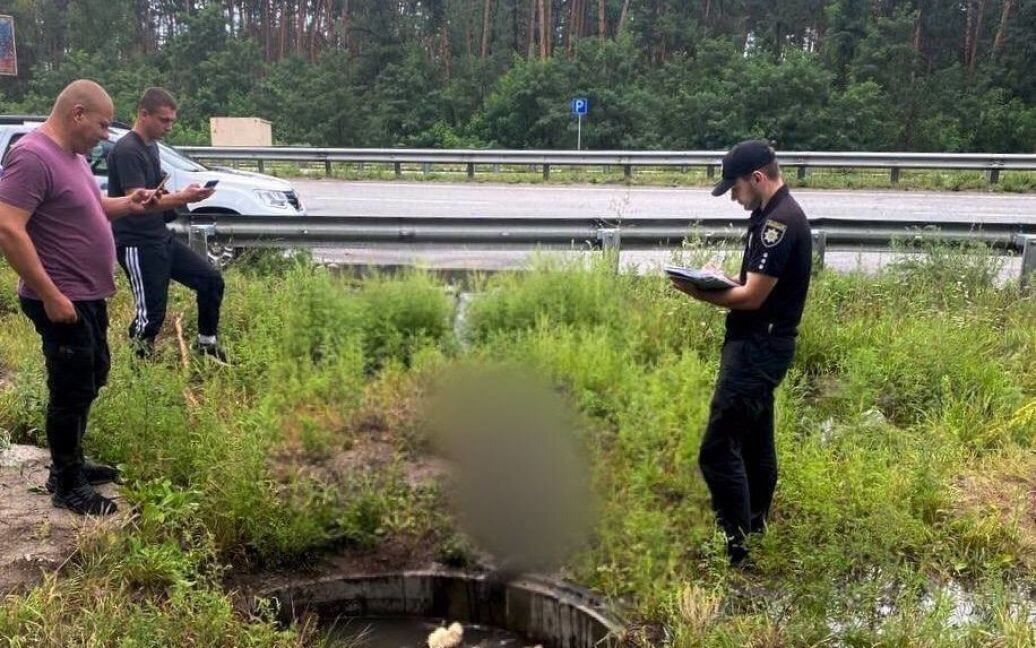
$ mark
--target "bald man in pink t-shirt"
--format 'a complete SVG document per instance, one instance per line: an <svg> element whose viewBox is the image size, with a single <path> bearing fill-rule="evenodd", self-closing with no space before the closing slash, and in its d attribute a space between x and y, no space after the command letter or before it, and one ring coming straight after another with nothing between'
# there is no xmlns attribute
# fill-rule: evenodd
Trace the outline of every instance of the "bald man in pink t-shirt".
<svg viewBox="0 0 1036 648"><path fill-rule="evenodd" d="M0 180L0 248L20 278L18 290L21 306L41 336L49 393L46 415L46 433L52 457L51 473L46 486L52 493L52 504L80 514L106 515L116 511L114 502L96 492L92 485L116 480L115 468L85 461L82 445L90 407L108 377L110 358L107 340L108 315L105 300L114 293L114 246L110 221L124 216L146 212L155 204L152 192L141 190L119 199L101 196L84 157L107 133L115 112L110 97L99 84L81 79L68 85L57 98L49 118L40 128L22 138L9 153Z"/></svg>

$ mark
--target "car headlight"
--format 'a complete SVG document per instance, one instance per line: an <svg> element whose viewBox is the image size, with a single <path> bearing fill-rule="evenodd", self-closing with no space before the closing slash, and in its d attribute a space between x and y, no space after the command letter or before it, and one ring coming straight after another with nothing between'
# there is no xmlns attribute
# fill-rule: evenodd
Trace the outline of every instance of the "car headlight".
<svg viewBox="0 0 1036 648"><path fill-rule="evenodd" d="M256 190L256 195L268 206L276 208L287 208L289 204L285 192L269 190Z"/></svg>

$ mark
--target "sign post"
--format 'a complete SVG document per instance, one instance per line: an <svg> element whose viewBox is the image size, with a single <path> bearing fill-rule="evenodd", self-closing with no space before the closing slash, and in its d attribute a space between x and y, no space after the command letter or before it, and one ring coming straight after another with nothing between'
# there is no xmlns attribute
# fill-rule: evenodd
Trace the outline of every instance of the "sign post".
<svg viewBox="0 0 1036 648"><path fill-rule="evenodd" d="M573 98L571 102L571 109L573 114L577 116L577 150L581 150L581 126L583 117L588 113L589 104L589 100L584 97Z"/></svg>

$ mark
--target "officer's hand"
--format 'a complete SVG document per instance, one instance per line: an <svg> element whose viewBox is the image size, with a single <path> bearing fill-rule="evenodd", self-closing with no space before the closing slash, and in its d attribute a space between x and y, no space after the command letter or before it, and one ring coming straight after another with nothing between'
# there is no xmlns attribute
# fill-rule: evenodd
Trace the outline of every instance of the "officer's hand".
<svg viewBox="0 0 1036 648"><path fill-rule="evenodd" d="M43 304L47 316L50 321L55 323L68 324L74 323L78 320L78 315L72 302L64 295L60 293L55 298L48 300L44 300Z"/></svg>
<svg viewBox="0 0 1036 648"><path fill-rule="evenodd" d="M715 273L717 275L724 277L733 282L739 284L741 283L739 276L734 276L727 274L721 265L708 261L702 268L703 271Z"/></svg>
<svg viewBox="0 0 1036 648"><path fill-rule="evenodd" d="M678 290L698 300L702 300L701 291L692 284L681 280L675 277L670 277L670 280L673 286Z"/></svg>
<svg viewBox="0 0 1036 648"><path fill-rule="evenodd" d="M193 203L203 201L209 198L214 194L215 190L214 188L205 188L197 184L191 184L184 188L180 193L187 203Z"/></svg>

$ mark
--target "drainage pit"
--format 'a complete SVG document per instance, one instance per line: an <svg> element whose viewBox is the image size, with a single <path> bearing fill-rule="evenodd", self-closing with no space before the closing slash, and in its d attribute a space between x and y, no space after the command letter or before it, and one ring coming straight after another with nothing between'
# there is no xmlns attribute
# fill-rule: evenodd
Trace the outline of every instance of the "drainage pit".
<svg viewBox="0 0 1036 648"><path fill-rule="evenodd" d="M522 648L539 645L545 648L618 648L626 631L619 618L600 598L581 588L538 576L524 576L506 582L485 576L448 571L422 571L392 574L335 576L297 582L261 593L261 598L276 599L282 622L288 622L306 615L316 615L338 645L353 648L426 648L429 634L438 628L460 623L464 629L464 641L460 646L491 648Z"/></svg>

